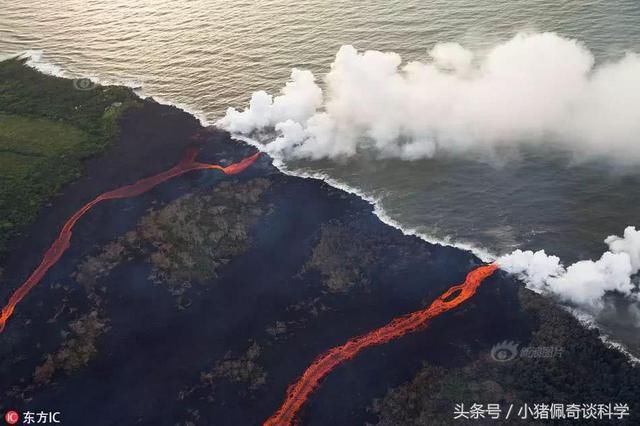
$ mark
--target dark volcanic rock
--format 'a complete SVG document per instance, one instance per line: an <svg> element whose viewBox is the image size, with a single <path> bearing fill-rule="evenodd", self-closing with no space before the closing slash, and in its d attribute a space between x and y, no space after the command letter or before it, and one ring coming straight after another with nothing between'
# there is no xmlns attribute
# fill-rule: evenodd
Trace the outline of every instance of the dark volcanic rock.
<svg viewBox="0 0 640 426"><path fill-rule="evenodd" d="M60 410L66 425L159 424L258 425L278 408L288 387L320 353L406 313L423 307L482 262L468 252L426 243L381 223L367 202L315 180L286 176L275 169L264 155L244 173L231 177L215 171L195 172L165 183L138 198L101 203L77 224L70 250L18 307L0 338L0 409ZM521 284L499 272L485 282L476 295L464 305L435 319L427 328L382 346L369 349L328 375L302 412L302 424L321 425L428 423L431 416L447 419L456 403L475 396L493 399L479 402L519 401L536 402L542 398L581 403L580 396L630 404L637 423L639 372L566 313L524 290ZM23 240L16 242L4 268L1 293L4 300L34 268L68 216L98 194L170 168L181 158L186 147L196 143L203 161L228 164L254 151L216 129L202 129L192 117L173 108L145 101L144 109L132 112L123 120L121 140L104 156L88 162L86 175L70 186L41 215ZM572 354L538 380L535 372L548 366L516 362L503 369L487 360L493 344L510 339L524 345L558 344Z"/></svg>

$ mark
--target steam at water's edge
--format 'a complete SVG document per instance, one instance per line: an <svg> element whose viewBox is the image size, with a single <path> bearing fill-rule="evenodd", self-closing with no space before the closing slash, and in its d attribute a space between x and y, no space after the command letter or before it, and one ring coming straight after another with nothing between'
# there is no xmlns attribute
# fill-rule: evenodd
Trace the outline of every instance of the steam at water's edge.
<svg viewBox="0 0 640 426"><path fill-rule="evenodd" d="M399 54L373 51L361 53L351 46L342 46L326 78L326 92L322 91L311 72L295 69L279 96L274 97L262 91L254 93L247 109L240 111L231 108L217 124L231 131L267 141L257 145L278 158L332 158L356 155L360 149L372 149L380 155L411 159L430 157L442 152L462 156L470 151L494 153L505 147L526 144L553 144L572 151L581 157L597 156L620 162L637 163L640 157L640 56L630 52L617 61L596 65L593 56L579 41L565 38L553 33L519 34L480 57L456 43L440 43L431 50L429 62L413 62L403 66ZM606 295L612 292L622 294L637 306L638 290L631 278L640 268L640 239L635 228L628 227L623 238L609 237L606 241L610 249L599 260L578 262L565 268L557 257L545 253L516 251L499 259L502 268L521 277L536 291L554 295L561 300L597 315L604 308Z"/></svg>
<svg viewBox="0 0 640 426"><path fill-rule="evenodd" d="M558 257L547 255L543 249L537 252L516 250L510 254L501 257L496 261L503 270L518 275L528 283L529 288L539 292L551 294L565 301L584 308L596 314L604 308L604 298L607 292L615 292L623 295L635 303L639 300L638 286L633 283L632 277L640 271L640 230L630 226L625 229L623 237L610 236L604 240L609 248L597 261L585 260L577 262L565 268Z"/></svg>
<svg viewBox="0 0 640 426"><path fill-rule="evenodd" d="M457 43L440 43L431 50L429 62L413 62L403 65L400 55L375 51L359 52L352 46L344 46L339 50L328 74L324 94L311 71L293 69L289 82L275 98L263 91L254 93L247 108L241 112L231 107L217 124L231 132L249 135L257 131L275 131L276 137L263 147L269 152L293 158L331 158L356 155L359 149L368 148L377 151L381 156L414 159L430 157L442 152L459 155L469 151L493 152L510 145L551 143L570 150L581 156L602 156L625 162L640 162L640 57L632 52L617 61L595 66L593 54L579 42L552 33L521 34L493 48L481 58Z"/></svg>
<svg viewBox="0 0 640 426"><path fill-rule="evenodd" d="M415 235L429 242L453 246L472 252L487 263L497 258L492 254L488 251L469 244L448 241L438 240L429 235L422 234L413 229L406 229L399 223L386 214L379 201L356 189L347 186L323 174L317 173L303 173L299 171L288 169L282 160L282 156L277 153L272 153L276 167L286 174L303 177L310 177L325 181L331 185L338 188L357 195L363 198L369 202L374 206L374 213L385 223L399 229L404 233L408 235ZM31 52L26 52L21 55L29 58L28 65L38 69L42 72L59 76L63 73L62 68L44 61L40 52L35 55ZM241 139L264 150L266 146L254 139L235 134L236 139ZM188 112L191 109L165 101L160 98L154 96L154 99L162 103L175 106ZM615 342L609 341L608 343L621 350L631 357L629 353L625 351L623 346ZM585 312L581 310L572 310L573 313L584 321L584 316ZM199 114L195 117L199 119L203 126L207 126L208 122L204 120L203 115ZM145 94L145 96L152 96L152 94ZM520 275L526 279L528 278L524 275ZM121 84L115 82L112 84Z"/></svg>

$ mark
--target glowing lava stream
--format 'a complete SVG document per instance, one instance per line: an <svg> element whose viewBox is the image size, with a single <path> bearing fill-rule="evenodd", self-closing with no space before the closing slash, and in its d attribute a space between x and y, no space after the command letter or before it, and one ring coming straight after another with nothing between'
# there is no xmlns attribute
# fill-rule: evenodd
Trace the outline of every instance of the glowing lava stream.
<svg viewBox="0 0 640 426"><path fill-rule="evenodd" d="M383 344L417 330L426 326L429 320L460 305L475 294L482 281L492 275L499 268L494 264L479 267L468 273L464 283L451 287L434 301L427 308L396 318L386 325L362 335L349 340L345 344L333 348L316 358L297 381L288 388L285 401L275 414L265 422L263 426L288 426L293 424L297 414L310 395L317 387L322 379L338 366L357 355L360 351L370 346ZM456 292L460 293L448 301Z"/></svg>
<svg viewBox="0 0 640 426"><path fill-rule="evenodd" d="M0 333L4 330L7 321L13 313L16 306L44 276L51 267L56 264L70 245L73 228L81 217L83 216L97 204L106 200L120 199L134 197L146 192L166 181L192 171L198 170L215 169L220 170L228 175L240 173L250 166L257 159L259 152L238 162L225 167L219 165L202 163L196 161L197 150L193 149L188 151L182 161L172 168L153 176L142 179L134 183L102 194L86 204L68 219L57 238L44 255L40 264L27 279L11 296L7 304L2 310L0 317Z"/></svg>

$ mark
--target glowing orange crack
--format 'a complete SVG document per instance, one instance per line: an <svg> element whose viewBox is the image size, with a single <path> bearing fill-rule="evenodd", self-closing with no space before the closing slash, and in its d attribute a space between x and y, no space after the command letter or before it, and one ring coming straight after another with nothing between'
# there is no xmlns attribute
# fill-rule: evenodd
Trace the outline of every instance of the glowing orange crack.
<svg viewBox="0 0 640 426"><path fill-rule="evenodd" d="M470 272L462 284L451 287L434 301L427 308L407 314L393 320L384 326L352 339L340 346L332 348L314 360L297 381L288 388L285 400L279 409L263 424L267 426L285 426L292 425L298 413L311 394L317 387L320 381L339 365L351 359L364 349L371 346L383 344L417 330L426 326L429 320L460 305L474 295L482 282L497 270L497 265L493 264L478 267ZM460 293L452 298L456 292Z"/></svg>
<svg viewBox="0 0 640 426"><path fill-rule="evenodd" d="M254 163L260 153L257 153L238 162L225 167L215 164L201 163L195 160L198 151L194 149L188 151L182 161L170 169L153 176L142 179L133 184L122 187L102 194L86 204L70 217L64 225L58 237L44 255L40 264L20 287L14 291L6 305L2 310L0 316L0 333L4 330L7 321L12 315L16 306L42 279L50 268L58 262L70 245L73 228L80 219L97 204L106 200L120 199L134 197L146 192L166 181L192 171L198 170L217 169L228 175L240 173Z"/></svg>

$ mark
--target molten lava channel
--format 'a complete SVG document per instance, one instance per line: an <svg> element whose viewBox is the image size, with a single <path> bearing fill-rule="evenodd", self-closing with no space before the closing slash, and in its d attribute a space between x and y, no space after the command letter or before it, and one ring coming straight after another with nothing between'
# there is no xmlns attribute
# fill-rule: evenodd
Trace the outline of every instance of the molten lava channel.
<svg viewBox="0 0 640 426"><path fill-rule="evenodd" d="M272 417L265 421L264 426L282 426L294 424L297 415L304 404L323 378L338 366L351 359L367 347L383 344L425 327L429 321L441 314L457 307L474 295L482 282L497 270L497 264L481 266L469 272L464 283L451 287L430 304L427 308L396 318L384 326L349 340L343 345L330 349L315 359L298 380L288 388L285 401ZM142 179L132 184L102 194L83 206L66 221L59 235L44 255L42 261L22 285L15 290L0 314L0 332L4 331L6 323L13 313L15 308L42 279L51 267L57 263L70 245L73 229L79 220L96 205L102 201L135 197L144 193L164 182L192 171L216 169L228 175L239 174L253 164L259 155L258 153L225 167L215 164L202 163L195 160L197 150L190 150L182 161L170 169L153 176Z"/></svg>
<svg viewBox="0 0 640 426"><path fill-rule="evenodd" d="M263 424L267 426L286 426L294 424L297 414L324 377L341 364L351 359L364 349L371 346L380 345L418 330L426 326L429 320L460 305L474 295L482 282L496 271L498 267L494 264L480 266L468 273L464 282L450 288L424 309L396 318L386 325L360 336L350 339L343 345L330 349L315 359L298 380L289 387L285 400L279 409Z"/></svg>
<svg viewBox="0 0 640 426"><path fill-rule="evenodd" d="M96 205L102 201L134 197L144 193L164 182L192 171L214 169L219 170L228 175L239 174L254 163L260 153L257 153L238 162L225 167L215 164L207 164L196 161L197 150L193 149L188 151L182 161L170 169L153 176L142 179L134 183L102 194L83 206L66 221L59 235L44 255L40 264L20 287L14 291L6 305L2 310L0 316L0 333L4 330L7 321L12 315L16 307L23 299L42 279L50 268L58 262L66 250L69 248L73 229L77 222Z"/></svg>

